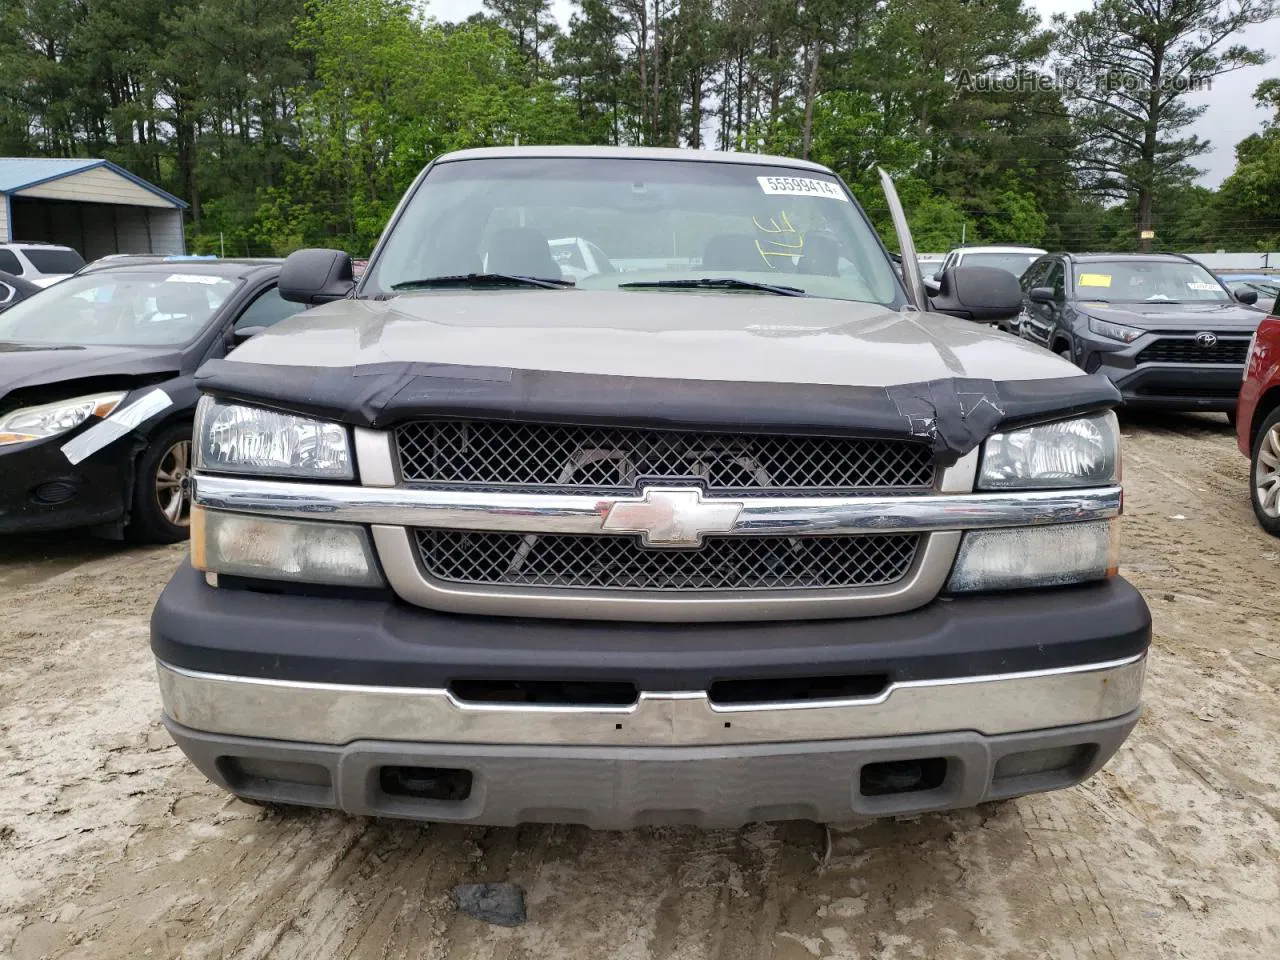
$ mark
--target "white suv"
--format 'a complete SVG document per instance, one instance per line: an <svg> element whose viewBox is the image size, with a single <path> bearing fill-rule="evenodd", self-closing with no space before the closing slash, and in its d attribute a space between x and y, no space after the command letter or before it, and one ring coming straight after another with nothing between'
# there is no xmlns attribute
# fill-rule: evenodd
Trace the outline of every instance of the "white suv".
<svg viewBox="0 0 1280 960"><path fill-rule="evenodd" d="M931 294L937 294L944 270L962 265L992 267L1005 270L1020 278L1027 268L1047 251L1035 247L1015 245L995 245L991 246L972 246L953 249L932 277L924 277L925 286Z"/></svg>
<svg viewBox="0 0 1280 960"><path fill-rule="evenodd" d="M72 274L85 265L85 260L72 247L43 243L0 244L0 271L22 278L42 287L47 287Z"/></svg>

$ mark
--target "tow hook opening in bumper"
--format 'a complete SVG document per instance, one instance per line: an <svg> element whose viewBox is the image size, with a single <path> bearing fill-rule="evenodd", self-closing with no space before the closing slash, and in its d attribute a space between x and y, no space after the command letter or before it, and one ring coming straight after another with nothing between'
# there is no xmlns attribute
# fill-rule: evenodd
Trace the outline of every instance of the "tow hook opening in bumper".
<svg viewBox="0 0 1280 960"><path fill-rule="evenodd" d="M462 802L470 796L473 784L473 775L470 770L455 768L391 765L380 767L379 782L381 791L389 796L433 801Z"/></svg>

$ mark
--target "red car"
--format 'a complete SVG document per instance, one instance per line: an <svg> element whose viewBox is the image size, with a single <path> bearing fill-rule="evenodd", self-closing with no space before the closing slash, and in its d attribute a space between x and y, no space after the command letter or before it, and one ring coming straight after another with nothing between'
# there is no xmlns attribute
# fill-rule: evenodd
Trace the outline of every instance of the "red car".
<svg viewBox="0 0 1280 960"><path fill-rule="evenodd" d="M1246 361L1245 376L1238 399L1236 424L1238 444L1242 453L1251 458L1250 485L1252 503L1261 526L1272 535L1280 536L1280 299L1270 314L1260 325L1251 344Z"/></svg>

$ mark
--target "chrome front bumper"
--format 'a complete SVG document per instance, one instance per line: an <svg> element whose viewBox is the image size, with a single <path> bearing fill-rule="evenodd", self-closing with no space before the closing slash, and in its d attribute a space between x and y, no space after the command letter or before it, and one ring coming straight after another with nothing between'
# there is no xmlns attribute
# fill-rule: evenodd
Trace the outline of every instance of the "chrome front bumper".
<svg viewBox="0 0 1280 960"><path fill-rule="evenodd" d="M724 706L712 703L704 691L645 692L630 706L495 705L460 701L445 689L308 683L200 673L157 662L165 713L183 727L214 734L338 745L364 740L444 743L643 747L744 745L929 734L959 731L996 735L1090 723L1127 715L1139 707L1146 660L1144 655L1123 660L1040 671L894 683L877 696L857 699Z"/></svg>

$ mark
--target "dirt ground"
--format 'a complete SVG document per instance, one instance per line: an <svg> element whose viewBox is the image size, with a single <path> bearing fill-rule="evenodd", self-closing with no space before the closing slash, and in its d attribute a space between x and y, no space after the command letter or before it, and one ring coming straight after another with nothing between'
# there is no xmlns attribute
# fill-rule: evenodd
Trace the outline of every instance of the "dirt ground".
<svg viewBox="0 0 1280 960"><path fill-rule="evenodd" d="M1220 417L1171 416L1127 421L1124 572L1146 593L1157 626L1144 717L1135 735L1102 773L1078 789L955 813L825 829L814 824L756 825L734 832L663 828L612 834L560 826L493 829L414 825L324 813L266 811L229 799L186 763L158 722L159 700L147 645L147 614L183 549L127 549L68 535L9 540L0 549L0 957L33 958L550 958L571 960L745 958L1187 958L1280 956L1280 543L1258 531L1246 500L1247 466ZM449 892L456 883L513 880L528 891L529 922L515 929L492 927L455 912Z"/></svg>

